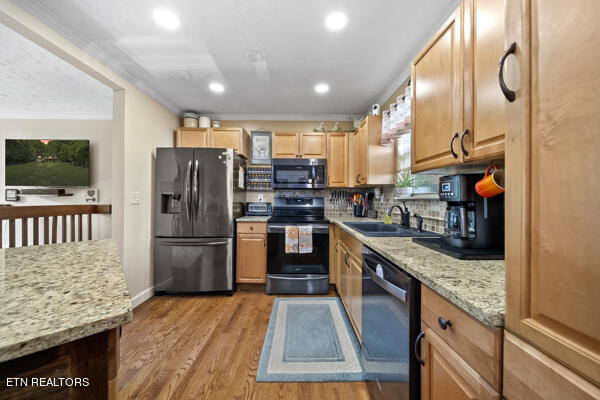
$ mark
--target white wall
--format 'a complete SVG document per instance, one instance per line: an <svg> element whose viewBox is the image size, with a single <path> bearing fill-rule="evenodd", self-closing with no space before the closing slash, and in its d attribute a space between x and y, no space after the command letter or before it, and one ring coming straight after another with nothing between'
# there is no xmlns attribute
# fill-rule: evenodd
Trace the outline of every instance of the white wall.
<svg viewBox="0 0 600 400"><path fill-rule="evenodd" d="M114 103L112 133L112 237L120 252L124 270L130 292L133 298L134 306L152 296L152 240L153 180L152 157L156 147L173 145L173 131L178 127L179 117L128 82L116 73L78 47L9 0L0 0L0 21L54 54L92 76L115 90L113 97ZM138 192L142 201L140 205L130 205L128 200L131 192Z"/></svg>
<svg viewBox="0 0 600 400"><path fill-rule="evenodd" d="M43 138L60 139L85 139L90 140L90 187L100 189L100 204L111 204L111 180L112 168L111 163L112 141L112 120L44 120L0 119L0 198L4 201L5 191L5 176L4 172L5 160L5 144L4 139L39 139ZM84 193L87 188L68 188L67 192L75 194L69 197L56 197L22 196L18 202L6 202L15 206L85 204L85 198ZM111 237L111 216L95 215L93 221L93 238L99 239ZM8 240L7 227L5 225L3 239ZM20 225L17 224L17 237L20 238ZM58 238L61 234L60 224L58 230ZM86 221L83 227L87 227ZM21 244L18 239L17 245ZM33 231L29 230L31 236Z"/></svg>

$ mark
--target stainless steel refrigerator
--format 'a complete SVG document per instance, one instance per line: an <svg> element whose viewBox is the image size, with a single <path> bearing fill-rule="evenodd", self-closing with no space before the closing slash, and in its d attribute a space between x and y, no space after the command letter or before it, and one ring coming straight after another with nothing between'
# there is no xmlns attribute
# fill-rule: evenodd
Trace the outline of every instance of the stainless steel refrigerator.
<svg viewBox="0 0 600 400"><path fill-rule="evenodd" d="M156 153L155 186L154 279L155 293L233 292L234 286L234 220L243 214L245 196L243 177L239 170L245 166L245 161L230 149L218 148L158 148Z"/></svg>

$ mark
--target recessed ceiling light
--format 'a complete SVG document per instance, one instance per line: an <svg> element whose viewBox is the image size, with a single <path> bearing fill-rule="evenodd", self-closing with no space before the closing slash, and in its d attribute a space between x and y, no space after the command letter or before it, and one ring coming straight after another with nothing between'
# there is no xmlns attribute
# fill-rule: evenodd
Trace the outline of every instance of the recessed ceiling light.
<svg viewBox="0 0 600 400"><path fill-rule="evenodd" d="M154 20L157 25L165 29L170 30L175 30L180 27L180 23L179 19L175 13L167 9L163 8L159 8L154 10L153 15Z"/></svg>
<svg viewBox="0 0 600 400"><path fill-rule="evenodd" d="M316 93L323 94L328 92L329 90L329 85L325 83L320 83L316 85L315 85L314 89Z"/></svg>
<svg viewBox="0 0 600 400"><path fill-rule="evenodd" d="M327 16L325 21L326 27L330 30L335 31L343 29L347 23L347 17L345 13L339 12L333 12Z"/></svg>
<svg viewBox="0 0 600 400"><path fill-rule="evenodd" d="M220 93L224 92L225 88L223 84L217 82L213 82L209 84L209 89L214 92L216 93Z"/></svg>

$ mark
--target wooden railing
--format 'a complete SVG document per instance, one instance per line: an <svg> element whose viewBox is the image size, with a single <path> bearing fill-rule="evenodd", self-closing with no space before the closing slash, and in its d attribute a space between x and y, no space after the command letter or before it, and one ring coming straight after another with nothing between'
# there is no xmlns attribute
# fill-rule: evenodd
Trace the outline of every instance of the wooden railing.
<svg viewBox="0 0 600 400"><path fill-rule="evenodd" d="M111 214L111 205L59 205L57 206L22 206L0 207L0 247L6 247L3 240L4 226L8 225L8 247L15 247L16 241L16 230L17 222L20 221L21 233L21 246L57 243L57 233L60 220L61 226L61 242L84 240L83 235L83 215L87 216L87 240L92 240L92 214ZM33 219L33 241L29 244L29 219ZM40 227L40 219L43 219L43 233Z"/></svg>

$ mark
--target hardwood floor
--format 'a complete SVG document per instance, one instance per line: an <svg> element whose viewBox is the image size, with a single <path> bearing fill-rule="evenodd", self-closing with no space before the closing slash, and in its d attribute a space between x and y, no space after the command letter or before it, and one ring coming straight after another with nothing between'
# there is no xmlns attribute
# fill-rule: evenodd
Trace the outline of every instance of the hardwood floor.
<svg viewBox="0 0 600 400"><path fill-rule="evenodd" d="M273 302L276 297L259 292L238 292L231 297L223 296L168 296L154 297L134 310L133 322L123 327L118 385L120 399L369 399L365 382L291 383L257 383L255 379Z"/></svg>

